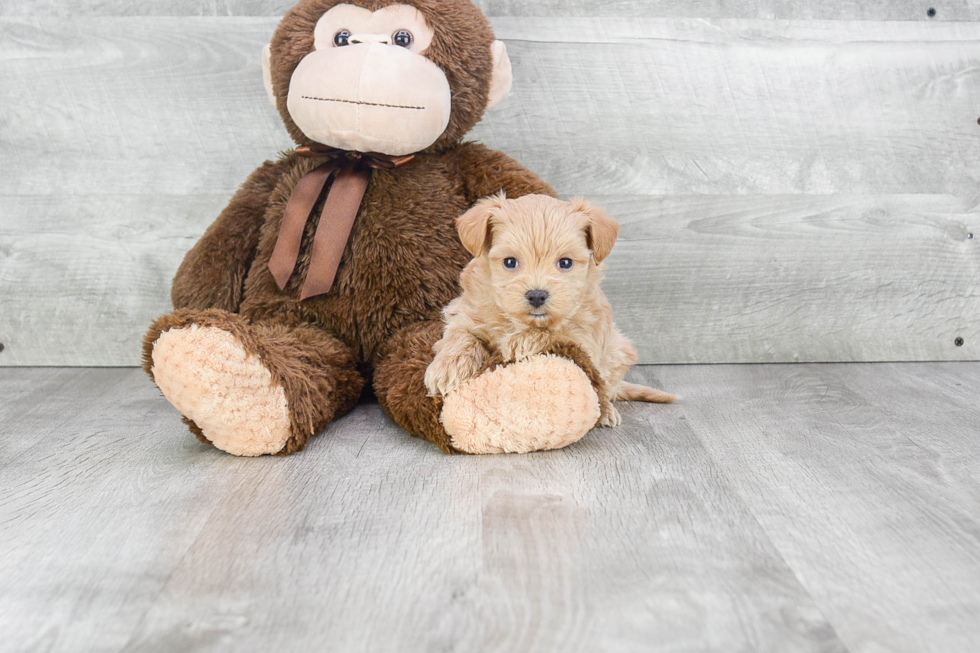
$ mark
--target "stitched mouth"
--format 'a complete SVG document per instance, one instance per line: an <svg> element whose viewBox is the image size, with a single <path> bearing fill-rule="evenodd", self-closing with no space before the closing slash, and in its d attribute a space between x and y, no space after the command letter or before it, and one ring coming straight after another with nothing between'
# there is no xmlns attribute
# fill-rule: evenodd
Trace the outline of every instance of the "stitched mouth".
<svg viewBox="0 0 980 653"><path fill-rule="evenodd" d="M357 101L329 98L323 98L312 96L304 96L301 98L315 101L326 102L331 102L370 106L389 108L416 110L424 110L426 107L402 105L397 105L381 103L376 103Z"/></svg>

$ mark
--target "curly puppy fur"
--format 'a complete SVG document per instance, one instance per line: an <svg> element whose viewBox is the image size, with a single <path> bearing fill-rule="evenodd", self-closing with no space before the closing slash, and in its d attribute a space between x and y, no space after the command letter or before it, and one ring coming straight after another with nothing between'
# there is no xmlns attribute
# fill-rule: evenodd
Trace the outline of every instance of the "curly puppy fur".
<svg viewBox="0 0 980 653"><path fill-rule="evenodd" d="M521 361L563 342L579 346L591 360L599 374L600 425L608 426L620 424L620 416L612 400L638 400L670 404L676 396L622 380L638 356L634 345L615 328L610 305L600 287L604 260L615 243L619 226L606 212L580 198L566 203L546 195L530 195L510 200L501 194L483 200L456 221L461 240L474 257L460 277L464 293L445 308L446 333L435 346L436 355L425 376L426 389L434 396L444 396L486 368L489 352L497 352L503 361Z"/></svg>

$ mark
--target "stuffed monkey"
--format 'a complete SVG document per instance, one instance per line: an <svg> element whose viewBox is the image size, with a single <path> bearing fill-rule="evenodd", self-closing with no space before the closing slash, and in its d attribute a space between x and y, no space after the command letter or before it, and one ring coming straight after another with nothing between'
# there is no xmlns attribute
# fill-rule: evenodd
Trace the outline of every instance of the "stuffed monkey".
<svg viewBox="0 0 980 653"><path fill-rule="evenodd" d="M445 399L428 396L422 378L444 329L439 311L459 294L458 276L470 257L457 238L454 220L483 197L503 191L510 197L555 191L509 156L461 139L511 88L511 66L503 43L495 41L487 20L470 0L301 0L283 19L263 56L266 87L298 149L256 169L183 261L171 286L175 311L156 320L144 339L144 368L200 440L234 455L288 454L302 449L310 438L354 406L368 383L390 418L412 434L431 441L447 452L481 453L556 448L577 440L596 424L598 407L589 360L571 348L488 370Z"/></svg>

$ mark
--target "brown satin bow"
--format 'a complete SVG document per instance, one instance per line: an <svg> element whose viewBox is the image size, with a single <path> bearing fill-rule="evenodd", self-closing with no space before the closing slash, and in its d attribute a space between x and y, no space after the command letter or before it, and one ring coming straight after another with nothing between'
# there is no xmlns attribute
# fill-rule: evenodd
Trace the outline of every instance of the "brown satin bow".
<svg viewBox="0 0 980 653"><path fill-rule="evenodd" d="M273 253L268 265L279 288L283 291L295 269L306 224L328 180L333 177L314 237L311 262L301 292L301 300L328 292L332 287L340 261L373 169L393 169L411 161L415 155L393 156L376 153L361 153L314 144L296 148L297 155L310 158L327 157L328 161L308 173L297 183L288 200Z"/></svg>

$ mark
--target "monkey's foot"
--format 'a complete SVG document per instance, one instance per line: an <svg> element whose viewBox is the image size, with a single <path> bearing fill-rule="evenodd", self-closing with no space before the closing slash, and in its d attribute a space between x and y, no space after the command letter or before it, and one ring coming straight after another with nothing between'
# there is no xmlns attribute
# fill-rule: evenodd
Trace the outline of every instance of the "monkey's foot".
<svg viewBox="0 0 980 653"><path fill-rule="evenodd" d="M152 375L163 394L182 414L194 422L215 447L237 456L255 456L277 453L283 449L290 436L290 422L284 389L273 381L269 371L256 356L248 354L234 335L216 327L192 325L163 332L152 346Z"/></svg>
<svg viewBox="0 0 980 653"><path fill-rule="evenodd" d="M520 453L561 448L578 441L595 426L600 414L598 397L589 378L582 369L569 359L553 355L538 355L524 361L497 368L467 381L445 398L441 419L455 449L474 454L501 453Z"/></svg>

